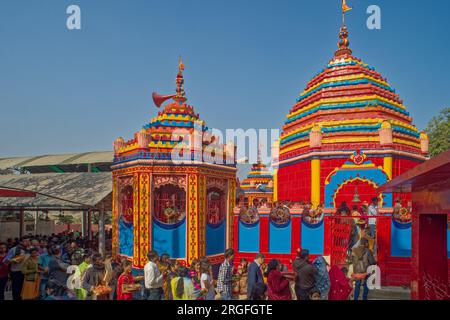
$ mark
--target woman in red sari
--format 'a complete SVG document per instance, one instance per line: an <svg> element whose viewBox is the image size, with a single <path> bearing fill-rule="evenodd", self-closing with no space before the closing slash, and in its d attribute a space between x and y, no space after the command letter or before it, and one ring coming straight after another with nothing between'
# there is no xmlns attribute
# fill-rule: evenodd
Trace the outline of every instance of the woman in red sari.
<svg viewBox="0 0 450 320"><path fill-rule="evenodd" d="M133 292L140 290L140 285L135 283L135 278L131 275L132 268L132 264L130 260L124 259L122 263L123 273L119 277L117 283L117 300L133 300Z"/></svg>
<svg viewBox="0 0 450 320"><path fill-rule="evenodd" d="M333 265L330 270L329 273L331 285L328 297L329 300L348 300L349 296L352 291L352 286L350 285L350 281L346 276L344 272L337 266Z"/></svg>
<svg viewBox="0 0 450 320"><path fill-rule="evenodd" d="M279 260L273 259L268 263L266 274L267 278L268 292L268 300L292 300L289 280L285 278L281 272L282 265Z"/></svg>

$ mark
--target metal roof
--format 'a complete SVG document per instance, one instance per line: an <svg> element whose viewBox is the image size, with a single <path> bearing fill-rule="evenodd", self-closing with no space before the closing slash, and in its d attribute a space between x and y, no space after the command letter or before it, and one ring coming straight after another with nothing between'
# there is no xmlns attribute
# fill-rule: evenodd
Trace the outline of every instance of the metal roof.
<svg viewBox="0 0 450 320"><path fill-rule="evenodd" d="M0 188L10 188L36 192L37 194L35 198L12 197L0 198L0 208L26 208L30 209L34 208L63 209L81 209L98 206L105 199L106 210L110 210L111 205L109 200L112 192L112 174L109 172L100 172L98 173L58 173L36 174L6 175L0 175Z"/></svg>
<svg viewBox="0 0 450 320"><path fill-rule="evenodd" d="M95 152L77 153L54 155L45 155L29 157L20 157L0 158L0 170L10 169L23 168L32 173L60 172L87 172L88 165L92 166L94 171L110 171L110 165L113 161L114 155L112 151L106 151L102 152Z"/></svg>

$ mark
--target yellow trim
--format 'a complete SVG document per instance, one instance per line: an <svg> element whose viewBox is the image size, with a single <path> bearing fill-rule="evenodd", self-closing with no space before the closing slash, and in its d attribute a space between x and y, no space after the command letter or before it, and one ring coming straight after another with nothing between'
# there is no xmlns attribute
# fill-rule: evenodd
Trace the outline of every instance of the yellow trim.
<svg viewBox="0 0 450 320"><path fill-rule="evenodd" d="M393 167L393 160L392 156L387 156L389 157L384 157L383 162L383 167L384 171L387 175L390 181L392 179Z"/></svg>
<svg viewBox="0 0 450 320"><path fill-rule="evenodd" d="M187 193L188 195L187 202L188 200L188 218L187 235L186 233L188 252L187 257L187 261L190 266L192 260L199 257L198 231L198 212L199 214L197 203L198 205L198 178L196 174L190 174L188 177Z"/></svg>
<svg viewBox="0 0 450 320"><path fill-rule="evenodd" d="M140 266L139 251L140 253L139 247L139 243L140 239L139 235L140 231L139 226L139 173L134 173L133 178L133 266L139 268Z"/></svg>
<svg viewBox="0 0 450 320"><path fill-rule="evenodd" d="M337 138L327 138L323 139L322 143L325 144L343 143L366 142L379 142L379 136L374 137L365 137L359 138L355 137ZM281 148L280 154L284 154L293 150L299 149L309 145L309 142L299 142L287 148ZM395 143L412 146L420 149L420 144L408 141L402 139L394 138L393 141Z"/></svg>
<svg viewBox="0 0 450 320"><path fill-rule="evenodd" d="M274 169L273 178L273 192L272 201L274 202L278 201L278 169Z"/></svg>
<svg viewBox="0 0 450 320"><path fill-rule="evenodd" d="M371 76L367 75L363 73L359 73L359 74L350 75L346 76L341 76L329 78L327 78L323 80L309 89L302 92L301 95L304 95L311 91L312 91L323 84L328 83L341 81L345 81L359 79L368 79L373 81L381 85L388 87L390 87L389 83L377 79Z"/></svg>
<svg viewBox="0 0 450 320"><path fill-rule="evenodd" d="M312 159L311 162L311 203L314 208L317 208L320 204L320 159Z"/></svg>
<svg viewBox="0 0 450 320"><path fill-rule="evenodd" d="M378 95L370 95L368 96L357 96L349 98L348 97L334 98L329 98L321 99L298 110L289 114L286 118L291 118L303 112L305 112L317 106L322 105L334 104L345 103L349 103L368 100L379 100L391 104L400 108L406 110L405 106L394 101L382 97Z"/></svg>
<svg viewBox="0 0 450 320"><path fill-rule="evenodd" d="M357 119L347 120L329 121L325 121L311 124L301 127L281 136L281 140L282 139L286 138L298 133L307 131L311 129L315 125L319 125L323 127L329 127L349 125L358 125L373 124L377 124L382 123L386 121L386 119L377 118L375 119ZM414 125L410 125L400 121L396 120L389 120L392 125L396 125L413 131L419 133L418 129Z"/></svg>

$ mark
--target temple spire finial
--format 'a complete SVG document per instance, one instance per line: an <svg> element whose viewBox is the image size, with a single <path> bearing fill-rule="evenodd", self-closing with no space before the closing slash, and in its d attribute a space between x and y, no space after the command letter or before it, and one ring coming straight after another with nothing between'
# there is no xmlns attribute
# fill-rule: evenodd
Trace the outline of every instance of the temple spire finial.
<svg viewBox="0 0 450 320"><path fill-rule="evenodd" d="M178 70L179 68L178 73L176 79L176 94L174 98L172 98L176 101L180 103L184 103L188 99L185 97L183 71L185 67L181 56L179 57Z"/></svg>
<svg viewBox="0 0 450 320"><path fill-rule="evenodd" d="M342 0L342 27L341 25L339 36L340 40L338 43L338 49L335 53L335 57L339 57L352 54L352 50L349 47L348 32L347 28L345 24L345 15L348 11L352 10L352 7L348 6L346 2L346 0Z"/></svg>

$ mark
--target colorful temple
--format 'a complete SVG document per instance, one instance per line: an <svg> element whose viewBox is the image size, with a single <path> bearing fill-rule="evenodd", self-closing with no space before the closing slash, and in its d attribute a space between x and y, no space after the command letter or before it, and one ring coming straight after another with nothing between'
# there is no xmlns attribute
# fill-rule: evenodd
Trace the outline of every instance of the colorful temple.
<svg viewBox="0 0 450 320"><path fill-rule="evenodd" d="M211 135L205 124L187 103L183 87L183 65L181 61L176 81L176 94L164 96L154 94L153 98L158 108L165 100L172 99L162 110L127 143L120 137L114 142L113 185L113 253L132 259L134 268L142 268L147 260L147 252L152 249L188 264L195 258L208 255L214 265L221 262L226 248L233 247L236 251L236 262L242 257L253 259L256 252L264 253L267 259L277 258L288 266L299 248L309 249L312 256L321 255L329 257L331 263L342 263L347 253L350 230L335 213L342 203L360 208L374 197L378 198L378 209L376 239L378 264L381 270L382 285L400 286L409 285L411 278L411 214L414 209L409 193L384 194L377 191L381 185L428 159L428 137L414 126L411 117L399 96L386 80L372 67L353 56L349 44L347 28L344 23L340 30L338 48L330 62L310 80L287 116L280 139L272 146L273 176L259 158L240 185L239 208L235 206L237 190L234 145L222 145L217 138ZM227 163L211 161L218 157Z"/></svg>
<svg viewBox="0 0 450 320"><path fill-rule="evenodd" d="M246 178L240 184L241 193L239 197L239 206L252 206L254 203L263 204L261 203L270 204L273 202L273 175L262 162L258 151L258 157L257 162L252 165L251 169Z"/></svg>
<svg viewBox="0 0 450 320"><path fill-rule="evenodd" d="M380 194L377 188L428 159L428 137L413 125L411 117L399 96L386 80L372 67L352 55L349 45L347 28L344 23L340 30L338 48L330 62L310 80L287 116L280 139L273 147L280 151L274 155L274 199L280 202L273 208L254 208L235 210L235 249L239 252L238 257L251 258L255 252L264 252L268 259L277 258L287 264L295 255L298 248L308 248L312 255L328 256L333 264L343 262L347 248L340 248L338 243L348 243L349 229L343 229L335 215L337 208L344 202L351 208L356 205L360 209L363 204L370 203L372 198L378 197L379 218L377 217L377 256L382 276L382 285L409 285L411 266L411 212L412 208L410 194ZM397 202L397 210L393 209Z"/></svg>
<svg viewBox="0 0 450 320"><path fill-rule="evenodd" d="M225 249L232 246L233 241L231 213L235 205L236 173L234 151L210 134L205 124L194 111L193 107L187 104L183 84L183 75L184 65L180 59L179 70L176 80L177 85L176 94L165 96L154 94L154 102L158 106L168 99L174 100L165 106L163 110L128 141L119 138L114 142L113 183L113 254L122 256L132 259L134 268L143 268L147 260L148 250L156 250L159 254L167 253L172 257L189 264L193 259L208 255L211 261L221 261ZM211 154L215 158L219 157L232 165L216 164L206 157Z"/></svg>

